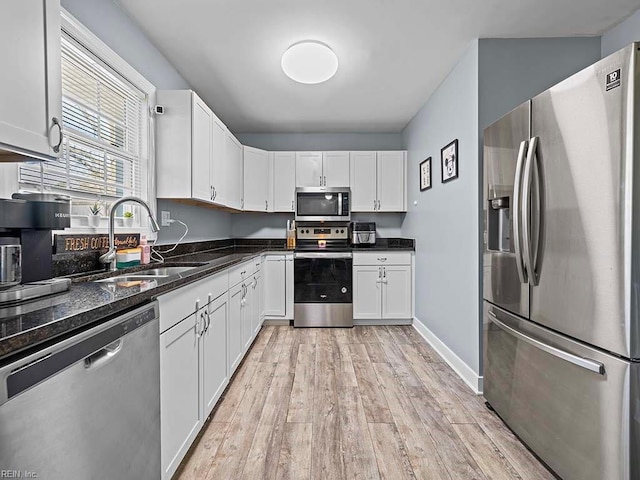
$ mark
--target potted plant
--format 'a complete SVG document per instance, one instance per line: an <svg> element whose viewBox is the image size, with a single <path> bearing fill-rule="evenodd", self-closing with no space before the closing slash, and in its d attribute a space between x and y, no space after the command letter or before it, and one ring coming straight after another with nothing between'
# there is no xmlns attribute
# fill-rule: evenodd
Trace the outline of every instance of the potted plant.
<svg viewBox="0 0 640 480"><path fill-rule="evenodd" d="M90 227L99 227L101 218L100 216L101 208L100 204L96 200L89 208L91 214L88 217L88 223Z"/></svg>
<svg viewBox="0 0 640 480"><path fill-rule="evenodd" d="M124 227L131 228L133 225L133 212L129 211L125 211L123 215L123 223Z"/></svg>

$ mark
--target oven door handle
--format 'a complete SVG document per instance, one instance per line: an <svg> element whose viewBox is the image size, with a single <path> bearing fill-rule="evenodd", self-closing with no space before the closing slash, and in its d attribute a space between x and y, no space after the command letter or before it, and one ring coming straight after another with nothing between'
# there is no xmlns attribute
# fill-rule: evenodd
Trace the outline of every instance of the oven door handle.
<svg viewBox="0 0 640 480"><path fill-rule="evenodd" d="M331 259L351 259L353 255L351 252L300 252L298 253L294 253L294 259L312 259L316 258Z"/></svg>

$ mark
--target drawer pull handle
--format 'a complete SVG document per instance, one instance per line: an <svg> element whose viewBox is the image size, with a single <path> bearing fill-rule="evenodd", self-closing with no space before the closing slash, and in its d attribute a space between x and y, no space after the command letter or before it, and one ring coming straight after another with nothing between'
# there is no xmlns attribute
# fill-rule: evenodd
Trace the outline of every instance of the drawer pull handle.
<svg viewBox="0 0 640 480"><path fill-rule="evenodd" d="M605 375L605 368L603 363L578 356L547 344L526 335L507 325L500 321L492 311L488 311L492 321L501 329L507 333L527 343L532 346L563 360L585 369L601 375Z"/></svg>

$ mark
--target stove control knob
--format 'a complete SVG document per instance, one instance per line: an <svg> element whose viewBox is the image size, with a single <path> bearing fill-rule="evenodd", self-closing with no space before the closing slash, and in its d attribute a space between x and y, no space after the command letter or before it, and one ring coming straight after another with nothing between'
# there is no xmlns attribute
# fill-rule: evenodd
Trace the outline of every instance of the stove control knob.
<svg viewBox="0 0 640 480"><path fill-rule="evenodd" d="M341 291L343 294L347 293L347 289L346 287L342 287Z"/></svg>
<svg viewBox="0 0 640 480"><path fill-rule="evenodd" d="M307 235L309 232L308 228L306 231Z"/></svg>
<svg viewBox="0 0 640 480"><path fill-rule="evenodd" d="M341 228L340 233L344 233L344 229L342 229Z"/></svg>
<svg viewBox="0 0 640 480"><path fill-rule="evenodd" d="M339 233L339 231L337 228L335 233L337 233L335 234Z"/></svg>

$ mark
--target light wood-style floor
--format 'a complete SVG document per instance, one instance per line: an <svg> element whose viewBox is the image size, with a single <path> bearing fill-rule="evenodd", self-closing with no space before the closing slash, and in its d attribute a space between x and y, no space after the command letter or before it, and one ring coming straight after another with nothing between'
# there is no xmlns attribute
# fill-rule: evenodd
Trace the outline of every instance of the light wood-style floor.
<svg viewBox="0 0 640 480"><path fill-rule="evenodd" d="M176 479L247 479L335 480L348 479L454 479L550 479L554 478L485 405L482 397L476 396L411 327L355 327L351 329L299 329L269 326L263 328L213 414L211 420L185 460Z"/></svg>

